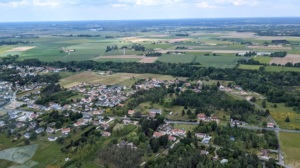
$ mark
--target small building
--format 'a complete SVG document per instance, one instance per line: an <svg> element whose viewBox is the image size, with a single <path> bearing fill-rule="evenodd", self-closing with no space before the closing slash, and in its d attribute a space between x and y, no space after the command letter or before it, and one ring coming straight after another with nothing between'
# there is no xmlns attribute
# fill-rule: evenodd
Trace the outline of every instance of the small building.
<svg viewBox="0 0 300 168"><path fill-rule="evenodd" d="M39 134L45 131L45 129L41 127L41 128L36 129L35 131L38 135Z"/></svg>
<svg viewBox="0 0 300 168"><path fill-rule="evenodd" d="M160 132L154 132L153 135L154 138L158 138L164 135Z"/></svg>
<svg viewBox="0 0 300 168"><path fill-rule="evenodd" d="M202 121L206 120L207 117L206 116L204 113L201 113L197 115L198 120L204 120Z"/></svg>
<svg viewBox="0 0 300 168"><path fill-rule="evenodd" d="M51 142L53 142L57 140L57 137L55 136L50 136L49 138L48 136L48 141Z"/></svg>
<svg viewBox="0 0 300 168"><path fill-rule="evenodd" d="M54 131L54 129L50 127L47 127L46 132L49 133L53 133Z"/></svg>
<svg viewBox="0 0 300 168"><path fill-rule="evenodd" d="M111 133L106 131L103 131L102 134L103 137L107 137L111 136Z"/></svg>
<svg viewBox="0 0 300 168"><path fill-rule="evenodd" d="M62 128L61 130L62 134L66 134L70 133L71 129L69 128Z"/></svg>
<svg viewBox="0 0 300 168"><path fill-rule="evenodd" d="M207 135L203 138L202 143L206 144L210 144L209 143L211 139L211 137Z"/></svg>
<svg viewBox="0 0 300 168"><path fill-rule="evenodd" d="M24 138L26 139L29 139L30 137L30 132L29 134L28 132L24 134Z"/></svg>
<svg viewBox="0 0 300 168"><path fill-rule="evenodd" d="M219 162L222 164L224 164L228 163L228 159L223 159Z"/></svg>
<svg viewBox="0 0 300 168"><path fill-rule="evenodd" d="M173 135L178 136L185 136L186 135L186 131L185 130L177 129L173 129L172 132Z"/></svg>
<svg viewBox="0 0 300 168"><path fill-rule="evenodd" d="M105 131L106 130L109 128L109 124L105 123L102 123L101 125L101 129L102 127Z"/></svg>
<svg viewBox="0 0 300 168"><path fill-rule="evenodd" d="M85 122L81 121L76 121L78 122L74 123L74 126L77 127L84 125L85 125Z"/></svg>
<svg viewBox="0 0 300 168"><path fill-rule="evenodd" d="M267 123L267 128L274 128L274 124L272 123Z"/></svg>
<svg viewBox="0 0 300 168"><path fill-rule="evenodd" d="M133 110L128 110L128 114L129 116L133 116L135 113L135 111Z"/></svg>
<svg viewBox="0 0 300 168"><path fill-rule="evenodd" d="M200 150L200 155L208 155L210 153L208 151L204 150Z"/></svg>
<svg viewBox="0 0 300 168"><path fill-rule="evenodd" d="M196 133L195 136L200 139L202 139L207 136L206 135L205 133Z"/></svg>
<svg viewBox="0 0 300 168"><path fill-rule="evenodd" d="M176 141L176 137L172 136L168 136L168 140L172 142Z"/></svg>

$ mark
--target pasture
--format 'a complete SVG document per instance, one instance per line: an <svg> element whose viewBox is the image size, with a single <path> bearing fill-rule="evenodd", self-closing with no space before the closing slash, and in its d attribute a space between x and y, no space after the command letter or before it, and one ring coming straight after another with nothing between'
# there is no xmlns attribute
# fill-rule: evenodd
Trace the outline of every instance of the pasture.
<svg viewBox="0 0 300 168"><path fill-rule="evenodd" d="M240 64L238 68L240 69L247 70L259 70L260 67L262 67L262 65L250 65Z"/></svg>
<svg viewBox="0 0 300 168"><path fill-rule="evenodd" d="M256 61L258 61L262 64L269 64L272 58L267 56L255 56L253 59Z"/></svg>
<svg viewBox="0 0 300 168"><path fill-rule="evenodd" d="M300 167L300 162L299 158L300 154L300 142L299 144L300 134L298 133L294 133L280 132L279 136L279 140L284 157L284 160L287 165L297 168Z"/></svg>

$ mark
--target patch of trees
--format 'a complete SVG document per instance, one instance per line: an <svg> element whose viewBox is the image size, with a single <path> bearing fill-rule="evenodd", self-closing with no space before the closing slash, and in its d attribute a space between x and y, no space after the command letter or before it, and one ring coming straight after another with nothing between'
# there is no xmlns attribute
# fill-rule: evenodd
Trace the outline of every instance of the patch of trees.
<svg viewBox="0 0 300 168"><path fill-rule="evenodd" d="M290 42L286 40L272 40L271 42L274 44L278 45L279 44L290 44Z"/></svg>
<svg viewBox="0 0 300 168"><path fill-rule="evenodd" d="M5 45L12 45L23 44L27 44L31 42L27 41L0 41L0 46Z"/></svg>
<svg viewBox="0 0 300 168"><path fill-rule="evenodd" d="M98 153L97 158L98 158L106 164L108 165L112 165L117 168L130 168L139 167L139 165L141 162L141 157L143 156L143 152L140 150L138 150L127 147L122 148L115 145L111 145L102 150Z"/></svg>
<svg viewBox="0 0 300 168"><path fill-rule="evenodd" d="M106 47L106 51L105 52L113 51L114 50L118 50L118 46L116 45L114 46L108 46Z"/></svg>
<svg viewBox="0 0 300 168"><path fill-rule="evenodd" d="M245 59L238 60L238 63L242 64L251 65L263 65L258 61L257 61L252 58L247 60Z"/></svg>
<svg viewBox="0 0 300 168"><path fill-rule="evenodd" d="M158 57L162 56L162 53L158 52L149 52L144 55L147 57Z"/></svg>
<svg viewBox="0 0 300 168"><path fill-rule="evenodd" d="M143 51L144 52L145 51L145 47L143 45L139 44L135 44L132 46L132 50L133 49L136 51Z"/></svg>
<svg viewBox="0 0 300 168"><path fill-rule="evenodd" d="M275 149L275 151L278 147L278 141L274 132L268 131L262 130L264 131L257 131L247 130L247 129L228 126L218 126L216 129L216 133L217 133L213 141L215 143L214 144L222 146L226 148L237 149L246 149L246 150L254 148L257 149ZM259 136L258 134L262 134L264 136ZM244 142L242 143L236 143L238 142Z"/></svg>
<svg viewBox="0 0 300 168"><path fill-rule="evenodd" d="M184 50L189 48L185 46L184 46L178 46L177 45L176 50Z"/></svg>
<svg viewBox="0 0 300 168"><path fill-rule="evenodd" d="M189 34L187 33L177 33L179 34L175 34L175 36L189 36Z"/></svg>
<svg viewBox="0 0 300 168"><path fill-rule="evenodd" d="M69 91L65 89L64 90L59 86L61 85L57 84L52 83L42 89L41 90L40 98L37 100L36 101L37 104L46 105L50 102L58 103L62 105L68 104L72 101L70 100L66 100L70 97L77 95L78 94L72 91Z"/></svg>
<svg viewBox="0 0 300 168"><path fill-rule="evenodd" d="M281 51L272 53L271 54L270 56L273 57L281 57L282 58L286 56L287 54L288 53L284 51Z"/></svg>
<svg viewBox="0 0 300 168"><path fill-rule="evenodd" d="M9 55L5 57L2 57L1 59L3 64L10 64L16 61L19 57L19 55Z"/></svg>
<svg viewBox="0 0 300 168"><path fill-rule="evenodd" d="M237 53L236 56L242 56L249 57L257 55L257 53L253 51L248 51L250 52L247 52L243 55L239 55L241 54Z"/></svg>
<svg viewBox="0 0 300 168"><path fill-rule="evenodd" d="M66 110L61 113L57 112L59 111L54 111L48 114L44 115L41 117L44 122L49 124L54 122L55 123L55 127L58 129L62 127L64 123L72 123L76 121L81 118L82 118L82 113L75 113L71 111L66 111ZM68 116L64 116L61 114L69 114Z"/></svg>

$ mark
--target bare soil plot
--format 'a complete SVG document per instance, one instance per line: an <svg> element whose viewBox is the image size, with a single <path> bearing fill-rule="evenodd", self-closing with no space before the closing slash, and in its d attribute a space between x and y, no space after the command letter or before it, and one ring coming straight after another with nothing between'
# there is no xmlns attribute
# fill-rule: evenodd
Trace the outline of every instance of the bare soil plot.
<svg viewBox="0 0 300 168"><path fill-rule="evenodd" d="M224 38L252 38L256 37L255 34L256 33L250 32L229 32L231 33L223 34L225 35L220 37Z"/></svg>
<svg viewBox="0 0 300 168"><path fill-rule="evenodd" d="M145 63L152 63L156 61L159 57L144 57L143 59L138 62Z"/></svg>
<svg viewBox="0 0 300 168"><path fill-rule="evenodd" d="M270 45L268 46L248 46L248 48L253 49L264 49L269 50L267 49L276 50L290 50L293 48L289 47L284 47L281 45Z"/></svg>
<svg viewBox="0 0 300 168"><path fill-rule="evenodd" d="M26 46L22 47L18 47L5 51L8 52L21 52L29 50L34 48L37 46Z"/></svg>
<svg viewBox="0 0 300 168"><path fill-rule="evenodd" d="M126 38L122 40L127 41L135 43L141 42L156 41L160 41L163 39L153 39L143 38L134 37L130 38Z"/></svg>
<svg viewBox="0 0 300 168"><path fill-rule="evenodd" d="M277 64L284 65L289 62L294 63L292 64L299 63L300 61L300 55L288 54L286 57L282 58L272 58L272 61L271 59L270 64L274 63Z"/></svg>
<svg viewBox="0 0 300 168"><path fill-rule="evenodd" d="M171 42L169 43L174 43L179 42L193 40L190 38L176 38L174 39L168 39L167 41Z"/></svg>

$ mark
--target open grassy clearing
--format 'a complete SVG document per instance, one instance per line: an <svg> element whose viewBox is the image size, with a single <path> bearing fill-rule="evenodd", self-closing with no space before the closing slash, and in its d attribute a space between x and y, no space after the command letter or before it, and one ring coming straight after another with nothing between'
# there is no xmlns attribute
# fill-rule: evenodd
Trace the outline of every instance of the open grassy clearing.
<svg viewBox="0 0 300 168"><path fill-rule="evenodd" d="M138 78L142 79L155 78L159 80L169 80L176 79L173 77L168 75L150 74L143 74L123 73L119 73L113 74L109 76L102 76L95 72L84 71L86 72L79 73L60 80L60 84L64 87L68 88L85 82L88 83L97 83L109 85L118 84L124 84L128 86L131 86Z"/></svg>
<svg viewBox="0 0 300 168"><path fill-rule="evenodd" d="M262 65L250 65L240 64L238 68L240 69L249 70L259 70L260 67L262 67Z"/></svg>
<svg viewBox="0 0 300 168"><path fill-rule="evenodd" d="M275 72L285 71L296 72L300 72L300 68L298 67L291 67L277 66L266 66L265 69L266 71Z"/></svg>
<svg viewBox="0 0 300 168"><path fill-rule="evenodd" d="M255 56L253 59L256 61L258 61L263 64L269 64L272 58L271 57L263 56Z"/></svg>
<svg viewBox="0 0 300 168"><path fill-rule="evenodd" d="M119 62L123 63L126 62L137 62L143 59L141 58L98 58L100 59L96 59L95 61L100 62L106 62L110 61L115 62Z"/></svg>
<svg viewBox="0 0 300 168"><path fill-rule="evenodd" d="M299 160L300 152L300 142L299 144L300 134L298 133L294 133L280 132L279 137L281 148L283 152L285 162L290 166L297 168L300 167L300 158Z"/></svg>

